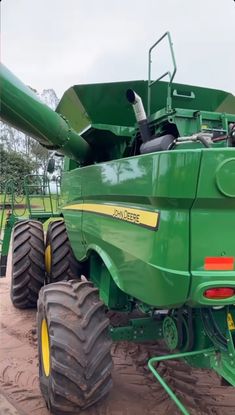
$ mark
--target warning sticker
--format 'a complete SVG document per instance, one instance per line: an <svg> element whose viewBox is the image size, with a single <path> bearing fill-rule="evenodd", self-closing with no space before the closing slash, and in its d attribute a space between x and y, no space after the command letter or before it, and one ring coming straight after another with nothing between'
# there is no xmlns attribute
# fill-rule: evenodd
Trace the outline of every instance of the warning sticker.
<svg viewBox="0 0 235 415"><path fill-rule="evenodd" d="M235 330L235 324L231 313L228 313L227 316L227 321L228 327L230 331L233 330Z"/></svg>

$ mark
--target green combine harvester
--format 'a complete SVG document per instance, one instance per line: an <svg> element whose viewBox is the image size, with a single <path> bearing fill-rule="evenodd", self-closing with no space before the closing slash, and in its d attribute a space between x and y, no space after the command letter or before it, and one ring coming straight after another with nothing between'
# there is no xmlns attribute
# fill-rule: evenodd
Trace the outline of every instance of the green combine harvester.
<svg viewBox="0 0 235 415"><path fill-rule="evenodd" d="M1 116L4 121L25 132L49 149L64 155L64 166L61 186L60 209L52 214L31 210L28 220L21 220L13 213L8 215L2 243L1 274L5 275L7 256L12 229L12 271L11 298L15 308L37 307L40 387L49 409L55 415L74 414L96 403L110 391L112 363L110 349L113 341L155 342L163 340L169 350L169 355L151 358L148 364L149 368L168 393L183 414L190 414L157 371L157 363L163 360L183 358L190 366L212 369L228 383L235 386L235 127L235 98L232 94L218 90L173 83L176 67L170 36L167 31L149 50L149 81L134 81L73 86L65 92L55 112L45 105L4 66L1 70ZM151 65L152 51L165 36L169 41L174 70L152 81ZM129 324L124 326L110 326L107 309L130 314ZM55 219L50 222L44 243L43 223L51 216ZM53 172L53 158L47 169ZM164 76L169 76L169 82L161 81Z"/></svg>

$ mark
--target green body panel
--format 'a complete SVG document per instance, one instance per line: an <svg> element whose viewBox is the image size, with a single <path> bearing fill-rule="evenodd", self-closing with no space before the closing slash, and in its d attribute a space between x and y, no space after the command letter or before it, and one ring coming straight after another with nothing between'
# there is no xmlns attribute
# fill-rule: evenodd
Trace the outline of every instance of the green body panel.
<svg viewBox="0 0 235 415"><path fill-rule="evenodd" d="M186 301L190 284L189 259L189 212L194 200L196 192L198 172L201 154L200 150L195 152L187 151L182 152L151 154L125 159L75 170L64 174L62 190L64 197L61 202L66 206L63 211L70 239L76 256L80 260L89 254L90 250L99 248L102 252L109 270L120 289L142 301L159 307L166 306L180 305ZM136 224L89 212L81 214L79 210L69 210L68 205L81 202L99 204L111 204L125 208L136 208L160 212L159 226L157 230L150 230ZM76 188L67 186L72 181L76 184ZM78 193L82 186L82 193L80 197ZM81 228L81 216L83 215ZM176 180L172 180L173 175Z"/></svg>
<svg viewBox="0 0 235 415"><path fill-rule="evenodd" d="M216 305L218 300L209 300L202 295L206 289L219 286L235 287L235 271L204 271L205 257L227 256L234 257L234 220L235 197L223 194L222 189L235 195L234 176L235 148L209 150L203 149L171 151L138 156L74 170L64 174L62 190L63 212L74 251L78 260L85 260L93 249L99 253L118 287L129 295L152 306L161 307L179 307L185 303L193 306L208 305ZM127 209L132 208L160 212L159 229L152 230L112 217L79 210L69 210L69 204L89 203L101 205L112 205ZM218 301L220 305L231 303L231 298ZM70 182L76 183L75 187L68 187Z"/></svg>

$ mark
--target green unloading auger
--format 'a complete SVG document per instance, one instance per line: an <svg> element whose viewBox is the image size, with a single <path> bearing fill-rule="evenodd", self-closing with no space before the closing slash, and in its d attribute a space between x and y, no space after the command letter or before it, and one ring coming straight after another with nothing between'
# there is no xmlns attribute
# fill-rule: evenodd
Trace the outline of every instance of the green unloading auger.
<svg viewBox="0 0 235 415"><path fill-rule="evenodd" d="M81 164L85 164L92 160L90 145L70 126L68 121L39 100L36 94L30 88L26 86L10 71L1 63L1 119L24 132L37 140L42 145L50 150L56 150Z"/></svg>

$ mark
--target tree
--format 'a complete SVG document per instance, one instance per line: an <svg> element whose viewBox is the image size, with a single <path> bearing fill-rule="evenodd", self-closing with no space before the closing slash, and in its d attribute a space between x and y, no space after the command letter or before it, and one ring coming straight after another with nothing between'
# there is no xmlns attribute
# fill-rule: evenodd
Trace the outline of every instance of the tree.
<svg viewBox="0 0 235 415"><path fill-rule="evenodd" d="M39 144L36 140L32 139L30 139L30 151L29 156L33 161L34 159L36 167L37 173L38 174L46 174L47 166L49 158L49 153L48 149Z"/></svg>
<svg viewBox="0 0 235 415"><path fill-rule="evenodd" d="M3 145L0 145L0 192L2 193L5 188L7 180L13 179L17 185L18 192L22 188L24 177L29 174L33 174L35 167L35 163L31 161L20 153L15 152L11 150L6 151L3 147Z"/></svg>

